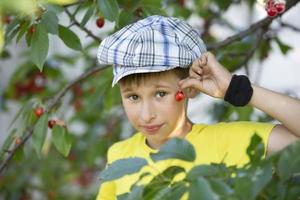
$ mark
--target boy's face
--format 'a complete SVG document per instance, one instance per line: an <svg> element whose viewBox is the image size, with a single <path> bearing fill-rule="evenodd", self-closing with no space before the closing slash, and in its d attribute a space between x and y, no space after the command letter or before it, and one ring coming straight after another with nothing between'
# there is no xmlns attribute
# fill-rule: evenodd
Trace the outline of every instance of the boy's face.
<svg viewBox="0 0 300 200"><path fill-rule="evenodd" d="M187 122L186 111L186 100L178 101L175 100L175 95L179 88L178 84L179 78L173 73L165 73L159 76L148 77L142 81L140 81L140 86L134 83L124 84L120 83L120 88L124 109L131 124L139 131L145 135L149 144L155 144L160 145L164 143L169 137L182 135Z"/></svg>

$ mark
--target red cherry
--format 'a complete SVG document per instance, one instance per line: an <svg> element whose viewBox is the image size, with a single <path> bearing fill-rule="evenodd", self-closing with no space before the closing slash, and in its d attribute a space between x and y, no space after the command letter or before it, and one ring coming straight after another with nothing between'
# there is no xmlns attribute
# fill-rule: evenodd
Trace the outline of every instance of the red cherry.
<svg viewBox="0 0 300 200"><path fill-rule="evenodd" d="M77 84L73 86L72 90L75 96L75 97L79 97L83 96L83 92L82 88L80 84Z"/></svg>
<svg viewBox="0 0 300 200"><path fill-rule="evenodd" d="M179 6L183 7L185 3L185 0L177 0L179 5Z"/></svg>
<svg viewBox="0 0 300 200"><path fill-rule="evenodd" d="M180 101L184 99L185 97L184 93L182 91L178 91L175 96L176 101Z"/></svg>
<svg viewBox="0 0 300 200"><path fill-rule="evenodd" d="M44 113L44 109L41 107L37 107L34 111L35 115L38 117L39 117Z"/></svg>
<svg viewBox="0 0 300 200"><path fill-rule="evenodd" d="M29 29L29 33L32 34L35 32L36 32L36 28L35 25L31 25Z"/></svg>
<svg viewBox="0 0 300 200"><path fill-rule="evenodd" d="M278 13L276 8L274 7L270 7L267 9L267 13L269 17L273 17L277 16Z"/></svg>
<svg viewBox="0 0 300 200"><path fill-rule="evenodd" d="M283 13L285 10L285 4L283 3L279 3L275 4L275 7L278 13Z"/></svg>
<svg viewBox="0 0 300 200"><path fill-rule="evenodd" d="M96 21L96 23L97 27L102 28L103 27L105 23L105 19L103 17L99 17Z"/></svg>
<svg viewBox="0 0 300 200"><path fill-rule="evenodd" d="M49 191L47 195L48 195L48 199L51 200L55 200L57 195L56 194L54 191Z"/></svg>
<svg viewBox="0 0 300 200"><path fill-rule="evenodd" d="M12 19L11 20L11 16L5 15L7 16L4 16L2 20L4 24L9 24L10 23Z"/></svg>
<svg viewBox="0 0 300 200"><path fill-rule="evenodd" d="M16 146L17 145L20 145L22 143L22 139L18 137L17 137L15 141Z"/></svg>
<svg viewBox="0 0 300 200"><path fill-rule="evenodd" d="M56 120L49 120L48 123L48 127L52 129L55 124L56 126Z"/></svg>
<svg viewBox="0 0 300 200"><path fill-rule="evenodd" d="M81 110L82 106L82 104L81 100L77 99L76 99L73 104L74 107L77 112Z"/></svg>

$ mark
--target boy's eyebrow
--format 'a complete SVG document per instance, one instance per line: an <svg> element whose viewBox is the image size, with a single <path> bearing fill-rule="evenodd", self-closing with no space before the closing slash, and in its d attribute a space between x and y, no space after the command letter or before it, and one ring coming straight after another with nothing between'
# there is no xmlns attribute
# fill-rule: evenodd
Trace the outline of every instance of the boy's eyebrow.
<svg viewBox="0 0 300 200"><path fill-rule="evenodd" d="M126 89L121 89L121 91L125 93L128 92L132 92L134 90L132 88L128 87L124 88Z"/></svg>
<svg viewBox="0 0 300 200"><path fill-rule="evenodd" d="M170 88L170 86L162 84L153 84L153 87L156 88ZM120 90L124 93L128 92L132 92L135 90L131 87L125 87L125 88Z"/></svg>
<svg viewBox="0 0 300 200"><path fill-rule="evenodd" d="M154 84L153 86L156 88L162 88L160 87L166 88L170 88L170 86L162 84Z"/></svg>

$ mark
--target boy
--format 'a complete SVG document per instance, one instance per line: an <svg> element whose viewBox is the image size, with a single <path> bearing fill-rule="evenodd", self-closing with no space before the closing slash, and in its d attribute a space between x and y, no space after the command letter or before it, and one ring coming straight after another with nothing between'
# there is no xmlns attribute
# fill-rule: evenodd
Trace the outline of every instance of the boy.
<svg viewBox="0 0 300 200"><path fill-rule="evenodd" d="M98 51L98 59L101 64L114 64L114 76L113 85L119 84L124 109L130 122L139 132L126 140L114 144L108 151L108 164L116 160L131 157L141 157L147 159L149 166L144 167L140 172L120 179L102 184L97 199L116 199L117 195L129 192L131 185L137 181L141 173L148 172L155 174L162 171L172 164L184 167L187 171L194 165L225 162L225 164L243 166L248 160L246 149L254 132L261 136L267 149L266 154L280 150L300 137L300 124L297 120L300 115L300 101L268 90L251 84L247 77L233 75L216 60L213 54L207 52L204 44L196 32L185 22L178 19L159 16L152 16L127 26L104 40L101 44ZM199 91L211 96L224 99L233 105L240 106L249 104L261 110L281 122L282 126L263 123L244 122L218 123L214 125L194 124L187 118L187 99L195 96ZM156 151L171 137L179 137L184 138L194 145L197 157L195 163L191 163L177 160L169 160L155 163L151 161L149 154ZM147 177L142 180L146 183L152 177Z"/></svg>

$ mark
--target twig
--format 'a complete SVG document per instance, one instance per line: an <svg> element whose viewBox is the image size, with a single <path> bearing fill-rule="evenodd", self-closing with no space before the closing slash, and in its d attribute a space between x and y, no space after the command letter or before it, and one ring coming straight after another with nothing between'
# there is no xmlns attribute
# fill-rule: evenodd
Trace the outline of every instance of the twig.
<svg viewBox="0 0 300 200"><path fill-rule="evenodd" d="M80 24L76 19L65 6L64 10L65 8L65 11L69 17L72 21L72 25L75 25L85 32L86 32L87 35L95 40L99 42L101 42L101 38L100 38L93 34L90 30L85 27L80 25Z"/></svg>
<svg viewBox="0 0 300 200"><path fill-rule="evenodd" d="M254 44L251 48L245 55L245 57L243 61L239 63L236 67L246 65L252 57L259 46L260 45L263 38L263 34L266 32L261 29L259 29L257 34L257 38Z"/></svg>
<svg viewBox="0 0 300 200"><path fill-rule="evenodd" d="M297 27L291 24L285 23L287 22L281 22L283 21L280 22L281 26L289 28L295 31L300 32L300 28Z"/></svg>

